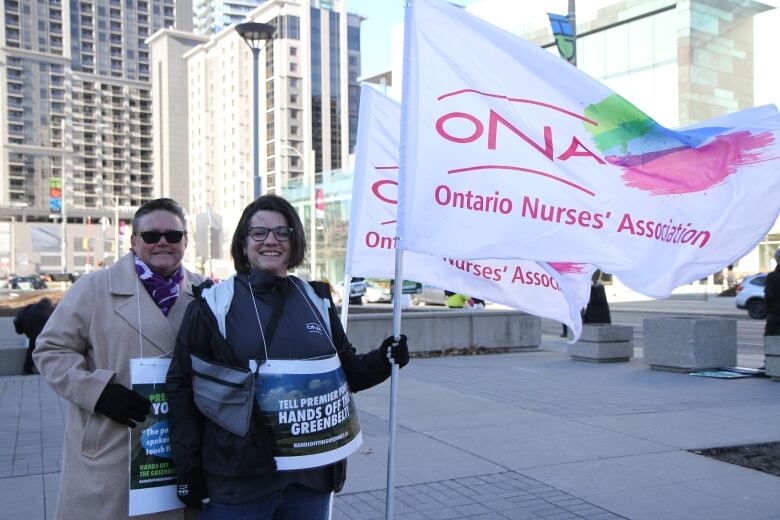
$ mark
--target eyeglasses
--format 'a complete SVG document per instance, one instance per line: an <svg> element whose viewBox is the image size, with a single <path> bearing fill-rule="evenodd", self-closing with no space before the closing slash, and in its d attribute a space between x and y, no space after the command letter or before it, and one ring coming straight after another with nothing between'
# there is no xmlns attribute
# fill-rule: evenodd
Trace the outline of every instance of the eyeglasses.
<svg viewBox="0 0 780 520"><path fill-rule="evenodd" d="M293 228L283 226L279 226L274 228L270 228L258 226L259 227L250 227L248 233L253 240L259 242L265 241L271 232L272 232L277 240L281 242L288 241L293 233Z"/></svg>
<svg viewBox="0 0 780 520"><path fill-rule="evenodd" d="M168 243L173 244L181 242L186 233L183 231L175 231L171 230L162 232L158 231L148 231L137 233L133 233L137 236L140 236L145 244L157 244L163 235Z"/></svg>

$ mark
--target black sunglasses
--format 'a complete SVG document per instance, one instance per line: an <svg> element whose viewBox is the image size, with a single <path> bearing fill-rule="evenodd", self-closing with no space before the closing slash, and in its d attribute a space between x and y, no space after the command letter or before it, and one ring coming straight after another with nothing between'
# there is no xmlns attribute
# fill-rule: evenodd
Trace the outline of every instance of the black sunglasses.
<svg viewBox="0 0 780 520"><path fill-rule="evenodd" d="M273 228L268 228L260 226L255 227L250 227L247 234L255 241L260 242L265 241L271 232L272 232L278 241L282 242L290 240L292 234L294 230L290 227L280 226Z"/></svg>
<svg viewBox="0 0 780 520"><path fill-rule="evenodd" d="M163 235L168 243L173 244L181 242L186 233L183 231L171 231L160 232L158 231L147 231L134 234L140 236L146 244L154 244L158 243Z"/></svg>

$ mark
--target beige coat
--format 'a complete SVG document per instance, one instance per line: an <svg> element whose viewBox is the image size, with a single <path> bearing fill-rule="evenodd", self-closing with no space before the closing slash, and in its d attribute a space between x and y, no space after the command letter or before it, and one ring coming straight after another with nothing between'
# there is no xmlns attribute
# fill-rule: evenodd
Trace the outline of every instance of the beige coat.
<svg viewBox="0 0 780 520"><path fill-rule="evenodd" d="M41 373L56 392L70 402L65 431L62 468L56 518L61 520L82 519L116 520L128 518L129 456L129 428L93 411L95 404L108 382L130 386L129 359L139 357L139 295L144 357L157 357L168 353L174 348L176 336L187 306L192 299L191 285L203 281L199 276L186 271L179 297L166 318L156 305L135 273L133 253L128 253L110 268L91 273L78 281L65 295L37 340L34 359ZM166 513L133 517L139 519L185 519L184 509Z"/></svg>

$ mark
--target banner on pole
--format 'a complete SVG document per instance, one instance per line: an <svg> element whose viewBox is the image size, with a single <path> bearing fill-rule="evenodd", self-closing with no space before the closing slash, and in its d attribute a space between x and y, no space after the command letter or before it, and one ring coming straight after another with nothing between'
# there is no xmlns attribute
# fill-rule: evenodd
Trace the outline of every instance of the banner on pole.
<svg viewBox="0 0 780 520"><path fill-rule="evenodd" d="M574 27L572 25L572 20L567 16L550 13L548 15L558 51L561 57L570 63L576 64L576 43Z"/></svg>
<svg viewBox="0 0 780 520"><path fill-rule="evenodd" d="M590 292L590 279L595 267L562 262L550 265L540 262L505 259L486 259L474 262L451 256L406 252L404 256L404 278L509 306L532 314L557 320L569 325L578 337L581 329L580 310L587 304ZM394 277L396 211L398 199L398 151L401 109L399 104L370 87L362 86L356 154L356 158L346 269L351 275L390 278ZM489 235L493 232L488 226L471 232L481 235ZM458 240L466 242L482 238L463 233Z"/></svg>
<svg viewBox="0 0 780 520"><path fill-rule="evenodd" d="M441 0L415 0L407 15L398 212L399 249L461 259L517 258L590 264L619 277L626 286L653 297L667 297L675 287L706 277L746 254L766 235L780 212L780 117L774 105L749 109L678 130L664 128L619 95L556 56Z"/></svg>

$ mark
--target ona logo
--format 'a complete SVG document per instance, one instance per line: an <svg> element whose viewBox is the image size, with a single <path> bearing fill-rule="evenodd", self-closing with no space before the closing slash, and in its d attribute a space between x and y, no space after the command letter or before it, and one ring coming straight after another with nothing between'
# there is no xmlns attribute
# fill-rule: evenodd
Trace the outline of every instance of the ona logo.
<svg viewBox="0 0 780 520"><path fill-rule="evenodd" d="M589 157L600 165L606 165L605 161L588 149L582 141L575 135L568 136L564 135L570 141L565 151L558 153L554 150L553 139L553 124L543 125L542 133L543 137L542 142L538 142L521 129L506 118L493 109L489 109L486 124L476 116L465 112L451 112L443 115L437 119L435 126L437 133L446 140L459 144L467 144L478 140L487 132L486 149L491 150L496 150L498 146L498 140L499 130L502 128L511 135L519 138L549 160L565 161L573 157ZM470 135L455 136L444 127L447 121L455 121L460 123L461 129L471 127ZM515 147L515 142L510 145Z"/></svg>
<svg viewBox="0 0 780 520"><path fill-rule="evenodd" d="M316 323L307 323L306 326L307 331L310 333L322 334L322 329L320 325Z"/></svg>
<svg viewBox="0 0 780 520"><path fill-rule="evenodd" d="M382 179L372 183L371 189L374 195L383 202L390 204L397 204L397 194L398 182L390 179Z"/></svg>

